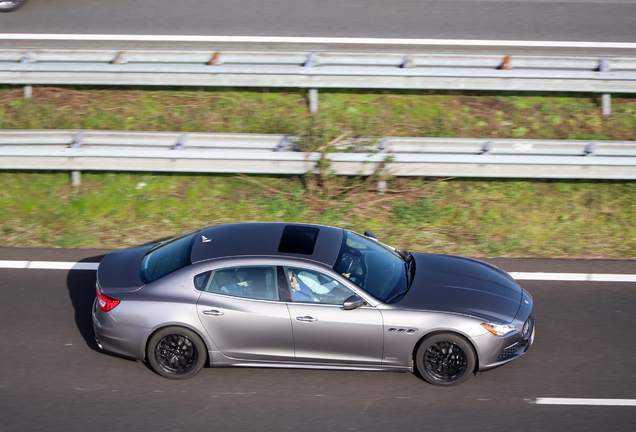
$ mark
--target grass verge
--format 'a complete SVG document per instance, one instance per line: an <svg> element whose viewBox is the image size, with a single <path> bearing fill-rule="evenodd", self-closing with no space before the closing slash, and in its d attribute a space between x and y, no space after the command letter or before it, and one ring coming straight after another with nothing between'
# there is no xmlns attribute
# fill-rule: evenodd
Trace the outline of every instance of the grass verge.
<svg viewBox="0 0 636 432"><path fill-rule="evenodd" d="M310 195L302 178L251 177L196 175L161 175L130 173L83 173L81 190L73 190L67 173L26 173L0 172L0 222L3 246L94 247L118 248L137 245L208 225L248 221L274 221L307 222L341 226L359 231L371 230L383 241L394 246L417 251L479 256L578 257L632 258L636 256L636 182L458 180L391 179L387 196L378 196L373 187L342 197L318 201Z"/></svg>
<svg viewBox="0 0 636 432"><path fill-rule="evenodd" d="M362 183L359 179L330 179L330 192L315 187L315 178L245 177L214 175L167 175L119 173L83 173L81 189L71 189L68 173L30 173L0 172L0 245L75 247L126 247L181 233L201 226L238 221L305 221L373 231L386 243L412 250L480 256L587 257L625 258L636 256L636 182L617 182L482 180L389 179L389 193L381 197L374 192L373 182ZM22 89L0 87L0 129L91 129L294 134L302 137L305 148L318 148L345 132L352 136L403 136L636 140L636 99L612 97L613 115L604 118L596 101L586 95L487 94L471 92L419 92L321 91L318 115L308 115L304 92L230 89L195 90L173 89L62 88L35 87L32 100L22 99Z"/></svg>
<svg viewBox="0 0 636 432"><path fill-rule="evenodd" d="M291 134L304 137L309 146L319 146L347 131L353 136L465 137L557 139L595 139L636 140L636 99L614 96L612 100L613 115L604 118L596 101L588 95L559 95L541 96L529 93L517 94L393 91L354 91L345 93L333 90L321 90L319 112L313 116L308 113L306 97L302 91L281 91L226 89L210 89L195 91L188 89L161 90L99 89L66 89L35 86L32 99L24 99L20 88L0 88L0 129L80 129Z"/></svg>

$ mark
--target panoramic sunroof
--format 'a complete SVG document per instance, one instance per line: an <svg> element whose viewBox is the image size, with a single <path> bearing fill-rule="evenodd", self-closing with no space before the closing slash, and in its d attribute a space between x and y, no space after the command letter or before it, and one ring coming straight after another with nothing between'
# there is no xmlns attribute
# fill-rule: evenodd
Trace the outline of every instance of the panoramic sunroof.
<svg viewBox="0 0 636 432"><path fill-rule="evenodd" d="M313 254L318 234L320 230L317 228L302 226L287 225L284 229L279 246L278 251L282 253L289 253L311 255Z"/></svg>

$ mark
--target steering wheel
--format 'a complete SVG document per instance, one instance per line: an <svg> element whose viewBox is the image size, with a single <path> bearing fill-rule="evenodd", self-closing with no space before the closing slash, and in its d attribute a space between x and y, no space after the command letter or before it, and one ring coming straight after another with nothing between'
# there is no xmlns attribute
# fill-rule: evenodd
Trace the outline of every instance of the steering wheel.
<svg viewBox="0 0 636 432"><path fill-rule="evenodd" d="M352 270L360 264L360 258L362 254L359 250L350 248L343 254L343 258L348 255L348 264L346 270L342 273L351 274Z"/></svg>

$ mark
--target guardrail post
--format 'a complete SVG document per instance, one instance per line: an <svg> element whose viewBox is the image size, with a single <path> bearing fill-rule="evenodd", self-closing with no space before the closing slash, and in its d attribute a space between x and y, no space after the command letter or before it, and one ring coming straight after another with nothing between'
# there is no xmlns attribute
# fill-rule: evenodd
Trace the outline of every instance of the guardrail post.
<svg viewBox="0 0 636 432"><path fill-rule="evenodd" d="M71 174L71 179L73 186L77 187L81 185L81 172L79 171L72 171Z"/></svg>
<svg viewBox="0 0 636 432"><path fill-rule="evenodd" d="M492 143L491 141L486 141L488 142L485 142L480 150L480 153L478 154L485 155L491 155Z"/></svg>
<svg viewBox="0 0 636 432"><path fill-rule="evenodd" d="M82 139L83 135L81 131L74 136L73 142L69 145L69 148L80 148L82 145ZM81 182L81 172L79 171L72 171L71 174L71 179L73 186L78 187L80 186Z"/></svg>
<svg viewBox="0 0 636 432"><path fill-rule="evenodd" d="M172 150L183 150L185 147L185 143L187 139L188 135L189 134L183 134L185 135L181 135L176 143L173 147Z"/></svg>
<svg viewBox="0 0 636 432"><path fill-rule="evenodd" d="M611 94L607 93L602 95L602 109L603 115L610 115L611 111Z"/></svg>
<svg viewBox="0 0 636 432"><path fill-rule="evenodd" d="M316 89L309 89L309 105L310 113L312 114L316 114L318 110L318 90Z"/></svg>
<svg viewBox="0 0 636 432"><path fill-rule="evenodd" d="M295 137L293 136L289 135L285 135L281 140L274 149L273 151L275 152L296 151L298 150L298 146L296 142L291 139Z"/></svg>
<svg viewBox="0 0 636 432"><path fill-rule="evenodd" d="M318 110L318 89L309 89L308 97L309 99L309 108L311 114L316 114ZM303 67L308 68L314 67L316 63L316 57L317 57L316 53L311 53L307 58L307 59L303 65Z"/></svg>
<svg viewBox="0 0 636 432"><path fill-rule="evenodd" d="M390 143L388 138L384 138L380 143L378 149L378 154L387 154ZM387 186L387 182L383 180L380 180L377 185L378 193L378 195L384 195L386 192Z"/></svg>
<svg viewBox="0 0 636 432"><path fill-rule="evenodd" d="M112 60L111 64L124 64L128 63L128 60L125 51L119 51L116 55L114 59Z"/></svg>
<svg viewBox="0 0 636 432"><path fill-rule="evenodd" d="M400 67L403 68L410 68L414 67L413 64L412 56L409 54L403 58L403 59L402 63Z"/></svg>
<svg viewBox="0 0 636 432"><path fill-rule="evenodd" d="M611 111L611 93L604 93L602 96L602 111L603 115L610 115ZM609 62L607 58L600 59L599 72L609 72L610 70L609 66Z"/></svg>
<svg viewBox="0 0 636 432"><path fill-rule="evenodd" d="M30 63L34 63L35 62L35 58L32 54L32 50L28 50L20 60L19 63L24 64ZM32 96L32 86L30 85L25 85L24 88L24 98L31 98Z"/></svg>

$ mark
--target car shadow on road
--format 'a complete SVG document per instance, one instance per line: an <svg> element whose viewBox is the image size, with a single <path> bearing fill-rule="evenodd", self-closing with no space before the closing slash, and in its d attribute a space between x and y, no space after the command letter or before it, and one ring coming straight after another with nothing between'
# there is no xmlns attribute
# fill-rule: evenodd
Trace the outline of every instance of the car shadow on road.
<svg viewBox="0 0 636 432"><path fill-rule="evenodd" d="M93 270L70 270L67 275L67 286L71 302L75 312L75 320L77 328L90 349L103 354L132 361L136 361L135 360L102 350L98 347L94 337L94 333L92 319L92 310L94 301L96 297L96 278L97 272ZM78 261L80 263L99 263L107 255L103 254L83 259Z"/></svg>
<svg viewBox="0 0 636 432"><path fill-rule="evenodd" d="M92 270L70 270L67 275L67 286L71 302L75 312L75 323L80 333L89 347L95 351L102 352L97 345L94 339L94 334L92 322L92 308L96 295L96 271ZM97 263L101 261L105 255L86 258L79 261L81 263Z"/></svg>

